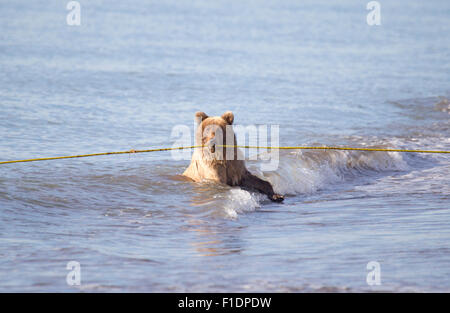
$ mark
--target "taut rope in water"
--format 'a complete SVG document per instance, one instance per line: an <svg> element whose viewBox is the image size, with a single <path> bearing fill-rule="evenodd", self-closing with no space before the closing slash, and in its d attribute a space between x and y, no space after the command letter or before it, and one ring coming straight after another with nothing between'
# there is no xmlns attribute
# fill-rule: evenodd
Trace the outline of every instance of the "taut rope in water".
<svg viewBox="0 0 450 313"><path fill-rule="evenodd" d="M394 152L422 153L449 154L450 151L442 150L421 150L399 149L368 148L340 147L325 146L323 147L294 146L282 147L273 147L251 146L227 145L219 145L222 147L234 147L246 149L263 149L294 150L336 150L359 151L371 151ZM0 161L0 165L5 164L28 162L41 161L75 158L89 157L107 155L123 154L140 153L155 152L177 150L190 149L204 147L200 145L194 146L177 147L167 148L161 148L142 150L131 150L115 152L110 152L87 154L66 156L52 157L37 158L18 160Z"/></svg>

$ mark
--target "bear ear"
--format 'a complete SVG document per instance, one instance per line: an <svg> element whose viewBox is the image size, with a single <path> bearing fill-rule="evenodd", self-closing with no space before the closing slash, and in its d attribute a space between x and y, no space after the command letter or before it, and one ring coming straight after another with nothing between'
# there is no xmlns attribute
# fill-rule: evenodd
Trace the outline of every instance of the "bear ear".
<svg viewBox="0 0 450 313"><path fill-rule="evenodd" d="M208 116L206 113L199 111L195 113L195 119L197 123L198 124L205 120L205 119L209 117Z"/></svg>
<svg viewBox="0 0 450 313"><path fill-rule="evenodd" d="M225 112L221 117L227 122L227 123L231 125L232 124L234 120L234 116L232 112L230 111Z"/></svg>

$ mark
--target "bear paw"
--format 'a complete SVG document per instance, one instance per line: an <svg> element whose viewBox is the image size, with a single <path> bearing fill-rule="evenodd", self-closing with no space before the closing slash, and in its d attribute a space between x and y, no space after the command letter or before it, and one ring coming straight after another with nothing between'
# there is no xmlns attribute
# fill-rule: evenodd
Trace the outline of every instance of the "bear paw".
<svg viewBox="0 0 450 313"><path fill-rule="evenodd" d="M284 200L284 196L276 194L274 194L270 196L269 195L269 199L275 202L282 202Z"/></svg>

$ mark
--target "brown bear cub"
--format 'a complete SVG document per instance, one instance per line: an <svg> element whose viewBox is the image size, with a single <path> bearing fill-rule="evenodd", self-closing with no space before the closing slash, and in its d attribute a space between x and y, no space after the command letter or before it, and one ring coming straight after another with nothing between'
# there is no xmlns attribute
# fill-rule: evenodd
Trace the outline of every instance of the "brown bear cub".
<svg viewBox="0 0 450 313"><path fill-rule="evenodd" d="M223 145L236 145L236 138L232 126L234 116L232 112L228 111L221 116L211 117L207 116L204 112L197 112L195 115L197 123L196 140L196 144L203 147L195 148L190 165L185 171L183 175L188 177L197 182L207 179L233 186L239 186L244 189L257 191L266 194L270 200L280 202L284 200L284 197L275 193L270 183L251 174L246 168L244 160L238 157L238 147L223 147Z"/></svg>

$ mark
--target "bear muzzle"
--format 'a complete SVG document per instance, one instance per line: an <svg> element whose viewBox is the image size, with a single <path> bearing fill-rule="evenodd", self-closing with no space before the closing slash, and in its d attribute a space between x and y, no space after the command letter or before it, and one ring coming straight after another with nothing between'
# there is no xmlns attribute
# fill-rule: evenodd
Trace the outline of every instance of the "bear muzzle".
<svg viewBox="0 0 450 313"><path fill-rule="evenodd" d="M216 144L215 139L211 139L208 143L208 145L207 145L210 150L211 153L215 153Z"/></svg>

